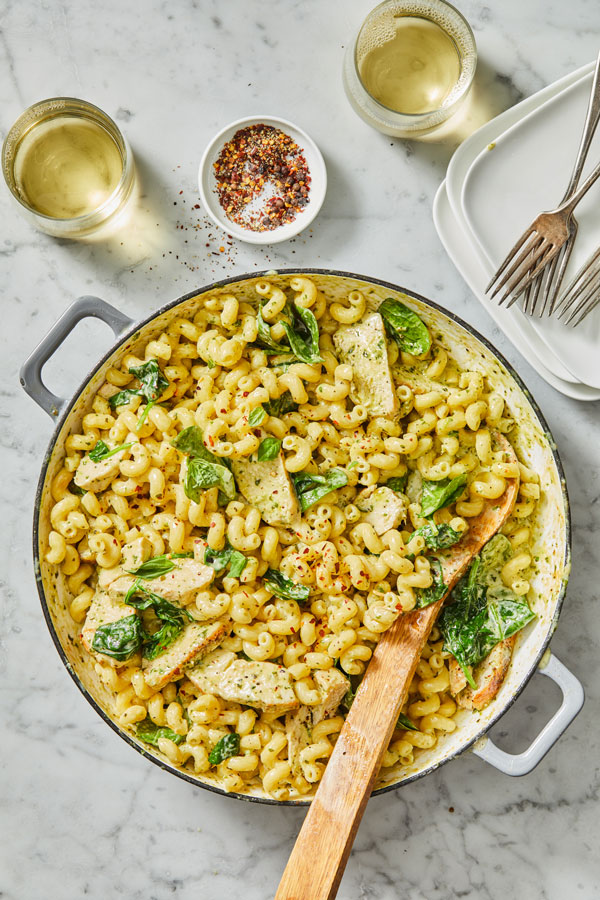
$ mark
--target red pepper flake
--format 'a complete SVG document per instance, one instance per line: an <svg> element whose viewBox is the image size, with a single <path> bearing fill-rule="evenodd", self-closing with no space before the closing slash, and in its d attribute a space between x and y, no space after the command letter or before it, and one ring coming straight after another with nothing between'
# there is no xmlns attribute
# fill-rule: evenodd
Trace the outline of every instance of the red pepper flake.
<svg viewBox="0 0 600 900"><path fill-rule="evenodd" d="M220 205L231 221L246 229L253 231L269 231L293 221L308 204L311 178L307 163L301 148L286 134L279 129L263 124L256 124L240 130L224 145L214 167Z"/></svg>

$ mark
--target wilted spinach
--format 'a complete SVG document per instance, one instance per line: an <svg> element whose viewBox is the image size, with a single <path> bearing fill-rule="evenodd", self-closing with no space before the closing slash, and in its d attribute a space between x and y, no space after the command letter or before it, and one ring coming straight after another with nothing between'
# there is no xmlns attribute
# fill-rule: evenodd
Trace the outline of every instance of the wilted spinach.
<svg viewBox="0 0 600 900"><path fill-rule="evenodd" d="M449 525L445 523L437 525L432 519L416 530L415 534L422 536L427 547L435 550L446 549L457 543L461 539L462 534L458 532Z"/></svg>
<svg viewBox="0 0 600 900"><path fill-rule="evenodd" d="M253 409L249 415L248 420L248 425L251 427L256 427L260 425L264 420L266 416L266 412L262 405Z"/></svg>
<svg viewBox="0 0 600 900"><path fill-rule="evenodd" d="M290 322L282 321L293 354L299 360L308 364L322 362L319 349L319 330L317 321L313 313L308 309L295 304L288 304L286 310L290 318Z"/></svg>
<svg viewBox="0 0 600 900"><path fill-rule="evenodd" d="M425 608L443 597L446 592L447 587L443 580L443 574L440 562L435 558L430 561L430 567L433 580L431 586L427 588L418 588L415 590L416 598L416 608Z"/></svg>
<svg viewBox="0 0 600 900"><path fill-rule="evenodd" d="M218 487L228 500L234 500L236 493L235 479L229 468L220 464L209 462L199 457L191 457L188 462L184 489L186 496L195 502L199 502L202 492L213 487Z"/></svg>
<svg viewBox="0 0 600 900"><path fill-rule="evenodd" d="M257 456L257 460L261 462L264 461L269 461L275 459L279 454L282 441L273 437L267 437L262 440L258 448Z"/></svg>
<svg viewBox="0 0 600 900"><path fill-rule="evenodd" d="M155 632L151 634L143 632L143 654L148 660L153 660L168 648L176 639L184 628L187 621L191 621L191 615L185 610L176 606L145 587L137 577L125 596L124 602L138 610L152 609L157 618L162 622L161 627Z"/></svg>
<svg viewBox="0 0 600 900"><path fill-rule="evenodd" d="M403 493L406 489L408 478L408 471L404 475L390 478L385 482L384 486L394 491Z"/></svg>
<svg viewBox="0 0 600 900"><path fill-rule="evenodd" d="M295 490L299 500L302 512L304 512L332 491L345 486L348 482L348 476L342 469L332 468L323 475L318 475L307 472L300 472L292 474L292 478Z"/></svg>
<svg viewBox="0 0 600 900"><path fill-rule="evenodd" d="M275 354L284 353L288 353L290 349L289 346L279 343L272 338L269 324L262 318L262 312L263 304L260 305L256 318L258 331L257 342L270 352Z"/></svg>
<svg viewBox="0 0 600 900"><path fill-rule="evenodd" d="M228 577L239 578L243 571L247 563L247 558L240 551L236 550L230 546L226 546L221 550L214 550L209 547L206 548L204 559L205 564L212 566L217 574L228 567Z"/></svg>
<svg viewBox="0 0 600 900"><path fill-rule="evenodd" d="M144 632L139 617L135 614L131 614L116 621L99 626L96 630L92 642L92 648L96 651L119 661L125 661L135 654L141 648L144 637Z"/></svg>
<svg viewBox="0 0 600 900"><path fill-rule="evenodd" d="M268 568L263 578L264 584L275 595L283 599L291 599L301 603L305 602L309 597L310 591L308 586L296 583L278 570Z"/></svg>
<svg viewBox="0 0 600 900"><path fill-rule="evenodd" d="M422 484L421 505L421 516L426 518L431 516L436 511L447 506L455 501L462 493L467 482L467 478L466 474L462 474L451 479L446 478L438 481L433 481L423 480Z"/></svg>
<svg viewBox="0 0 600 900"><path fill-rule="evenodd" d="M378 310L384 321L387 331L398 344L401 350L416 356L421 356L429 350L431 345L431 339L428 329L418 316L410 309L403 304L388 297L380 306Z"/></svg>
<svg viewBox="0 0 600 900"><path fill-rule="evenodd" d="M176 744L180 744L185 739L184 735L180 735L168 728L163 726L158 726L148 717L140 723L136 725L136 732L138 737L144 742L158 747L158 742L161 737L169 740Z"/></svg>
<svg viewBox="0 0 600 900"><path fill-rule="evenodd" d="M298 408L298 404L294 402L289 391L286 391L278 398L267 401L264 405L266 412L270 415L276 417L280 417L289 412L296 411Z"/></svg>
<svg viewBox="0 0 600 900"><path fill-rule="evenodd" d="M513 551L504 535L496 535L473 561L468 570L450 594L449 603L442 612L439 623L444 640L444 649L452 653L461 667L471 687L476 688L471 669L482 661L496 645L525 627L535 616L528 604L503 584L500 575L500 568Z"/></svg>
<svg viewBox="0 0 600 900"><path fill-rule="evenodd" d="M128 570L129 574L136 576L145 580L152 580L168 573L177 567L172 560L178 558L192 558L194 553L163 554L148 560L133 570Z"/></svg>
<svg viewBox="0 0 600 900"><path fill-rule="evenodd" d="M141 396L148 402L157 400L166 389L170 383L161 370L157 359L151 359L139 366L129 368L129 372L140 380L140 387L136 389L129 388L115 394L109 398L109 404L114 408L129 403L134 396Z"/></svg>
<svg viewBox="0 0 600 900"><path fill-rule="evenodd" d="M112 449L109 448L103 440L98 440L94 447L90 451L88 455L93 462L99 462L116 454L123 450L130 448L136 442L132 442L120 445Z"/></svg>
<svg viewBox="0 0 600 900"><path fill-rule="evenodd" d="M209 754L208 759L210 764L215 767L228 758L239 754L240 748L240 735L234 732L222 737L213 748Z"/></svg>
<svg viewBox="0 0 600 900"><path fill-rule="evenodd" d="M396 727L408 730L417 731L419 730L417 726L402 712L399 715Z"/></svg>

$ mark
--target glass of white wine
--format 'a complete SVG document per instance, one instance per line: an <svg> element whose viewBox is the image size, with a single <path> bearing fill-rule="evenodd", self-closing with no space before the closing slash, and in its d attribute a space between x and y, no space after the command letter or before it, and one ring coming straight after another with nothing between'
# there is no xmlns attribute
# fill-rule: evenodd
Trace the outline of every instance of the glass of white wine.
<svg viewBox="0 0 600 900"><path fill-rule="evenodd" d="M119 219L133 194L135 179L133 156L125 138L113 120L95 105L76 98L60 97L41 101L28 108L11 127L2 147L2 167L5 180L13 196L31 221L41 230L58 237L75 238L102 235Z"/></svg>
<svg viewBox="0 0 600 900"><path fill-rule="evenodd" d="M384 0L366 18L354 42L348 47L344 62L343 76L346 93L355 111L368 123L383 133L404 137L415 137L437 128L454 114L465 99L472 84L477 62L477 51L472 30L460 12L444 0Z"/></svg>

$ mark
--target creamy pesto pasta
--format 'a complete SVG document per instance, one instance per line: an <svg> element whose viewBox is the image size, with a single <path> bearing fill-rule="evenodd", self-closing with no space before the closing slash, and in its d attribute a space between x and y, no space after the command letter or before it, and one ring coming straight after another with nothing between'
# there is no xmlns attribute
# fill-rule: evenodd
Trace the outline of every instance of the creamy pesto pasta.
<svg viewBox="0 0 600 900"><path fill-rule="evenodd" d="M426 646L381 770L412 761L455 729L458 708L480 710L492 699L509 667L516 632L530 621L531 517L541 493L537 473L505 457L496 435L510 435L515 423L482 372L462 368L411 309L399 300L367 297L356 289L330 300L310 278L298 276L283 284L258 279L253 295L210 294L192 318L176 318L137 354L127 352L107 371L78 432L66 438L66 456L52 483L53 502L45 559L65 576L72 620L80 624L79 640L111 694L116 722L179 767L209 778L228 791L245 792L257 786L274 799L297 799L311 792L321 777L356 690L381 635L401 616L444 595L440 561L468 530L473 519L504 493L507 479L520 479L519 498L511 518L453 593Z"/></svg>

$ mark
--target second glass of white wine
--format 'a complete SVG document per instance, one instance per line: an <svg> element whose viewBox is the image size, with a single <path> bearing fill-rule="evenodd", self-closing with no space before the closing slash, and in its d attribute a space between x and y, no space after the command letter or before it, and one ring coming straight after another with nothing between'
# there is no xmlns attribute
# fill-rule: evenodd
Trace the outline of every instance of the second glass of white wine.
<svg viewBox="0 0 600 900"><path fill-rule="evenodd" d="M387 134L411 137L427 133L438 127L454 114L467 95L475 74L477 55L473 33L463 16L452 6L442 0L385 0L370 13L346 54L343 73L346 93L355 111L372 126Z"/></svg>

